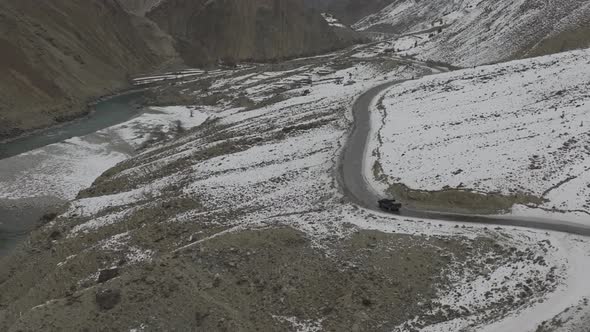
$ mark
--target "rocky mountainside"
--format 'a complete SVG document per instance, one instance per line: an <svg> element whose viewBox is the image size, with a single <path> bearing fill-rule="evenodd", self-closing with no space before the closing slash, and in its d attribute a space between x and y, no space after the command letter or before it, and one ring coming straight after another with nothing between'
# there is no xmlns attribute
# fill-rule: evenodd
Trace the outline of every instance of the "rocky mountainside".
<svg viewBox="0 0 590 332"><path fill-rule="evenodd" d="M306 9L302 0L295 1L247 0L243 1L135 0L57 0L40 2L31 0L5 0L0 3L0 69L3 79L0 83L0 139L10 138L32 129L46 127L77 116L85 112L88 99L121 89L127 85L129 76L179 62L178 50L189 65L209 64L222 58L240 60L247 59L266 60L317 53L349 44L353 38L336 34L318 12Z"/></svg>
<svg viewBox="0 0 590 332"><path fill-rule="evenodd" d="M524 57L548 54L583 47L590 46L590 3L582 0L569 0L548 2L536 0L504 0L500 1L478 0L465 0L461 1L449 0L427 2L410 0L397 0L378 13L368 16L358 22L354 27L360 30L380 31L404 35L418 35L415 42L422 46L413 53L427 59L437 60L464 66L501 61Z"/></svg>
<svg viewBox="0 0 590 332"><path fill-rule="evenodd" d="M548 322L559 312L578 312L589 292L586 283L589 241L559 233L401 217L356 207L344 194L335 176L340 166L339 155L353 121L350 112L355 99L370 86L430 73L429 69L410 61L382 56L352 56L359 53L372 54L379 45L371 44L323 56L271 64L249 64L235 68L180 72L170 82L150 89L148 102L158 105L140 127L126 123L109 133L111 139L148 142L141 152L105 172L71 202L44 218L43 225L9 256L0 258L0 331L165 331L169 330L226 331L481 331L485 323L501 321L511 313L534 328L491 327L487 331L560 331L564 329L536 328L541 321ZM155 132L164 142L137 134L156 117L170 118L156 109L168 109L180 130ZM495 76L480 69L461 72L477 81L494 83ZM143 80L171 79L166 75L151 75ZM95 162L111 157L90 152ZM65 151L80 151L70 141ZM193 128L189 120L204 119ZM452 74L442 74L442 83ZM8 187L1 182L0 193ZM419 84L417 79L404 84Z"/></svg>
<svg viewBox="0 0 590 332"><path fill-rule="evenodd" d="M345 24L352 25L361 19L369 15L379 12L395 0L305 0L306 4L311 7L321 11L331 13Z"/></svg>
<svg viewBox="0 0 590 332"><path fill-rule="evenodd" d="M265 60L307 55L330 50L350 44L350 38L342 39L334 32L318 12L308 9L302 0L248 0L236 1L222 0L216 1L196 0L167 0L149 12L147 16L157 23L161 28L169 33L177 40L180 51L187 64L198 65L224 59L231 61L238 60Z"/></svg>
<svg viewBox="0 0 590 332"><path fill-rule="evenodd" d="M126 85L127 76L152 69L166 60L166 55L148 46L144 33L135 28L130 17L115 0L62 0L44 1L22 0L8 0L0 2L0 72L2 76L0 83L0 139L16 135L26 130L52 125L86 111L85 102L88 98L117 90Z"/></svg>
<svg viewBox="0 0 590 332"><path fill-rule="evenodd" d="M119 0L122 6L128 11L134 14L142 16L160 4L164 0Z"/></svg>

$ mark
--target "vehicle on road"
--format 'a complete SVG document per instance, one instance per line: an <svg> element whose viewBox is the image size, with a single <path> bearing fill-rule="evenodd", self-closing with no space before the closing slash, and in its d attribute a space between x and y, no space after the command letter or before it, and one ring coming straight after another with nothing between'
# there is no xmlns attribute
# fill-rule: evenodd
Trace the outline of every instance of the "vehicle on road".
<svg viewBox="0 0 590 332"><path fill-rule="evenodd" d="M385 211L390 212L399 212L402 206L402 204L393 199L382 199L378 201L379 208Z"/></svg>

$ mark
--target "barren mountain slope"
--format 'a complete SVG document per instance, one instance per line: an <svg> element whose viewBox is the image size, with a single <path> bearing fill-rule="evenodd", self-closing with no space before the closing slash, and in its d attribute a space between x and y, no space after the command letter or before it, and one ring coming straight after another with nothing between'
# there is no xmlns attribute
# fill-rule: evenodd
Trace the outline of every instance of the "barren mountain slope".
<svg viewBox="0 0 590 332"><path fill-rule="evenodd" d="M171 0L163 2L155 0L55 1L7 0L0 3L0 45L2 49L0 56L0 72L4 78L0 84L0 139L13 137L28 130L49 126L79 115L86 111L85 102L90 98L120 89L126 85L130 75L148 71L178 61L177 48L191 64L209 64L221 58L242 60L246 59L267 60L327 51L351 42L355 34L336 34L318 12L305 9L303 0L291 1L250 0L238 1ZM150 15L156 22L142 16L151 9Z"/></svg>
<svg viewBox="0 0 590 332"><path fill-rule="evenodd" d="M118 0L125 9L130 12L139 15L144 15L162 2L164 0Z"/></svg>
<svg viewBox="0 0 590 332"><path fill-rule="evenodd" d="M464 66L468 66L536 55L543 55L583 47L590 45L590 5L587 1L575 0L554 1L550 2L535 0L504 0L500 1L478 0L447 0L430 2L407 0L398 0L378 13L369 16L355 24L355 28L363 30L377 30L405 35L414 33L419 47L411 52L424 58L443 61Z"/></svg>
<svg viewBox="0 0 590 332"><path fill-rule="evenodd" d="M342 39L335 34L318 12L306 9L303 0L277 0L210 1L200 0L167 0L146 15L153 20L164 30L170 33L178 42L180 51L187 63L197 65L213 62L219 59L242 60L246 59L263 60L297 56L316 53L333 49L348 44L350 40Z"/></svg>
<svg viewBox="0 0 590 332"><path fill-rule="evenodd" d="M85 112L84 102L88 98L124 87L127 75L147 70L162 62L162 58L149 48L141 35L131 23L130 16L113 0L102 1L64 0L44 1L22 0L7 0L0 3L0 76L0 138L13 136L25 130L51 125Z"/></svg>
<svg viewBox="0 0 590 332"><path fill-rule="evenodd" d="M305 0L306 4L307 5L323 12L328 12L334 15L345 24L350 25L367 16L378 12L393 2L395 0Z"/></svg>

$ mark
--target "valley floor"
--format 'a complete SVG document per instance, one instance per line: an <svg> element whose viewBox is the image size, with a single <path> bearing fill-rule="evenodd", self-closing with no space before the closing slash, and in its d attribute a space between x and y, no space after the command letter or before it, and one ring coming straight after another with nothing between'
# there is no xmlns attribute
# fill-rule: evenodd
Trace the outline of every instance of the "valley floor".
<svg viewBox="0 0 590 332"><path fill-rule="evenodd" d="M358 49L273 65L257 65L185 75L152 89L151 104L174 107L155 109L147 123L165 125L180 119L185 131L161 130L160 144L148 144L135 156L122 155L119 163L97 178L69 187L61 193L71 193L94 182L75 197L56 218L38 230L12 255L0 259L0 330L91 330L107 326L117 330L147 330L180 329L193 326L208 330L279 330L292 331L353 330L413 331L502 330L506 327L521 331L550 330L582 323L590 295L584 278L590 271L590 240L561 233L400 217L360 208L347 200L335 178L339 157L352 123L351 104L363 91L387 81L421 76L430 72L424 66L382 54L353 59L350 54L370 51ZM142 122L115 127L117 135L136 148L147 142L129 128L143 128ZM45 188L48 183L23 181L27 197L36 185ZM86 138L76 138L57 147L72 145L86 146ZM398 87L391 91L437 79L438 75ZM4 197L18 198L16 183L10 195L5 190ZM44 150L32 152L20 158L48 154ZM46 163L60 165L59 158L47 157ZM189 106L197 110L191 119Z"/></svg>
<svg viewBox="0 0 590 332"><path fill-rule="evenodd" d="M121 124L81 137L75 137L12 157L0 160L0 255L13 248L15 243L23 239L36 225L44 215L57 212L56 207L75 198L78 192L90 186L103 172L134 155L155 142L176 137L182 132L201 124L209 117L210 107L196 107L172 106L170 107L153 107L143 112L138 116Z"/></svg>

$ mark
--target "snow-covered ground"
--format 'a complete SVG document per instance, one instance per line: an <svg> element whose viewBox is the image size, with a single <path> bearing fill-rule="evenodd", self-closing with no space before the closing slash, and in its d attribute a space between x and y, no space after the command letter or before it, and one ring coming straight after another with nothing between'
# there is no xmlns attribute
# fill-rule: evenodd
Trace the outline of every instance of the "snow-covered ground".
<svg viewBox="0 0 590 332"><path fill-rule="evenodd" d="M86 233L111 234L119 239L118 226L141 211L158 207L171 196L167 191L171 185L181 189L182 196L199 202L199 206L168 217L168 223L208 223L223 228L221 232L190 232L175 241L176 250L184 250L222 234L273 225L288 225L307 232L321 248L326 238L345 236L349 231L345 225L390 233L468 238L491 237L501 246L513 249L502 256L472 258L481 263L489 263L487 270L466 272L464 262L447 272L452 281L451 285L441 285L437 309L408 323L432 331L455 331L464 327L481 327L493 322L488 328L496 330L495 326L518 326L521 331L532 331L542 322L575 305L590 295L580 276L589 271L579 271L579 266L588 266L590 244L586 239L562 234L509 228L489 230L486 226L406 218L402 220L386 214L373 213L334 203L341 195L334 186L333 175L340 148L345 142L352 102L361 92L388 79L410 78L422 70L405 65L386 73L374 65L362 62L349 68L335 69L331 66L303 66L296 70L221 75L210 88L235 96L245 91L250 99L263 103L279 89L284 98L261 108L220 111L216 115L221 141L200 136L197 132L144 156L140 155L127 162L125 168L105 181L135 184L124 191L75 200L64 217L79 218L68 237ZM427 128L417 123L427 117L434 133L447 133L458 124L450 125L442 111L475 93L476 102L498 94L497 106L480 117L470 100L463 112L471 112L472 129L478 131L470 137L481 136L487 126L495 130L509 129L507 133L520 135L512 120L527 120L525 113L501 122L496 114L504 110L512 115L504 93L507 82L522 75L532 79L549 72L528 73L520 69L531 67L558 73L577 64L586 55L579 52L559 60L563 67L550 67L547 59L509 64L507 69L496 67L484 68L471 75L467 72L446 74L406 84L389 92L385 105L399 104L398 96L394 101L390 96L422 87L426 90L417 98L408 99L407 103L416 107L416 113L429 111L430 117L422 116L415 120L405 111L386 124L414 127L412 134L403 136L406 144L417 142L436 144L445 140L423 141L431 136L421 133ZM423 149L408 154L413 159L404 164L405 171L412 172L421 165L421 158L433 158ZM459 316L443 323L428 326L429 317L442 313ZM186 161L208 151L224 148L227 152L202 160ZM507 81L489 84L496 90L481 89L488 76L505 76ZM443 150L438 146L432 149L442 160L454 160L451 154L455 149ZM469 164L478 165L475 158L457 158L467 175ZM394 152L405 144L396 141L382 149ZM467 83L447 83L455 77L471 77ZM492 145L481 153L482 159L496 149ZM581 77L573 75L569 84L580 84ZM463 139L456 147L477 145ZM511 167L520 166L519 160L527 157L506 162ZM573 106L568 123L572 124L577 113ZM150 174L159 174L168 169L178 169L155 178ZM507 145L515 144L510 135L506 137ZM237 202L228 212L226 202ZM157 248L142 248L147 252L156 253ZM440 91L436 90L437 85L424 82L441 82ZM499 182L479 180L489 186ZM452 92L452 86L463 87L458 91ZM528 129L529 122L518 124ZM485 139L498 137L490 133ZM428 174L417 171L409 174ZM181 162L181 170L174 167ZM280 212L275 208L280 201ZM398 327L403 332L407 325Z"/></svg>
<svg viewBox="0 0 590 332"><path fill-rule="evenodd" d="M528 206L516 206L511 213L523 216L531 215L573 220L590 224L590 111L590 49L528 60L524 60L443 74L405 83L389 90L383 97L382 106L373 120L382 144L374 140L373 146L380 154L379 160L390 184L400 182L414 189L433 191L454 188L486 193L527 194L541 198L544 203ZM378 158L374 155L369 162L371 166Z"/></svg>
<svg viewBox="0 0 590 332"><path fill-rule="evenodd" d="M343 24L336 18L331 14L327 13L322 13L322 16L330 26L335 27L344 28L348 28Z"/></svg>
<svg viewBox="0 0 590 332"><path fill-rule="evenodd" d="M561 49L552 44L561 43L564 47L567 43L561 39L570 39L569 50L576 39L560 35L587 25L590 12L590 4L584 0L568 0L543 3L533 0L473 0L407 1L397 0L381 11L362 19L352 27L358 30L372 30L393 32L403 37L420 34L419 45L410 49L403 48L403 54L416 56L420 59L440 61L463 67L467 67L506 60L529 53L542 54L544 46L548 46L556 52Z"/></svg>
<svg viewBox="0 0 590 332"><path fill-rule="evenodd" d="M443 277L450 282L437 285L438 299L418 317L398 327L399 332L414 327L427 331L478 330L485 326L492 331L513 330L534 331L539 324L578 307L585 313L589 310L583 299L590 298L590 291L584 282L590 263L590 244L587 239L564 234L507 227L491 229L487 226L408 218L366 210L347 203L333 176L352 121L351 105L361 93L388 80L406 79L428 73L420 66L367 57L349 62L334 54L287 68L262 67L258 70L245 69L218 71L205 90L196 77L184 77L173 86L187 97L204 99L216 97L216 107L206 111L212 120L174 140L153 147L120 163L71 203L65 213L49 224L63 231L64 237L54 242L54 246L79 250L78 256L66 255L55 268L75 276L86 273L78 284L83 285L97 278L98 272L67 268L90 258L101 257L99 268L107 268L120 262L119 252L129 263L124 268L194 248L202 243L231 232L287 226L301 231L329 256L328 245L358 230L375 230L391 234L407 234L421 239L440 238L449 243L474 243L481 238L491 242L503 254L492 254L492 250L470 248L463 258L453 257L441 250L439 259L454 262ZM459 101L466 104L457 117L472 124L463 130L477 130L472 139L489 153L495 149L475 140L485 132L488 139L497 138L491 131L506 130L505 135L518 135L529 130L528 113L514 115L506 93L514 91L529 92L524 84L537 81L537 75L556 75L567 72L571 87L558 98L560 103L581 98L573 86L582 84L582 78L567 69L588 61L586 52L578 52L558 59L544 59L479 69L475 72L458 72L407 83L388 92L386 126L408 126L412 133L403 137L405 144L420 144L423 151L435 151L441 164L457 150L445 148L447 141L430 139L434 134L443 135L463 123L452 124L444 118ZM182 114L184 121L193 121L186 107L171 107L144 114L154 126L165 124ZM276 315L270 318L289 323L292 328L322 330L325 319ZM146 138L128 131L141 125L123 124L110 129L135 146L141 145ZM558 118L555 128L561 132L566 123L573 128L580 110L574 106L559 105L569 112L564 119ZM481 102L497 96L499 106L487 111L480 117L470 96ZM406 171L411 175L422 160L430 156L413 149L408 155L415 159ZM58 158L49 159L62 168L55 179L81 164L86 153L82 153L77 164L64 166ZM480 164L469 154L456 159L463 167ZM89 179L63 191L71 194L93 181ZM568 170L567 165L545 170L549 177L559 177L552 172ZM507 164L517 168L523 159L515 154ZM113 163L129 154L106 158L104 152L97 157ZM522 90L504 88L515 79L522 84ZM191 127L208 117L199 112ZM471 146L471 139L456 139L464 142L454 147ZM3 195L15 195L15 181ZM535 107L534 98L517 105ZM393 112L404 112L394 121L388 121ZM480 184L491 187L498 182L479 180ZM576 323L579 316L572 313L571 321ZM405 108L396 108L404 97ZM154 232L158 241L147 241ZM399 148L389 144L387 153ZM584 153L573 144L574 153ZM534 112L545 114L539 105ZM427 121L430 127L421 126L420 121ZM523 127L520 132L509 125ZM47 299L46 306L55 305Z"/></svg>
<svg viewBox="0 0 590 332"><path fill-rule="evenodd" d="M184 168L178 172L123 193L77 200L73 202L69 214L91 217L114 207L125 207L124 212L108 215L98 219L90 218L87 223L75 227L75 233L81 230L88 231L122 221L138 209L135 205L146 197L159 197L171 183L183 183L183 193L192 197L202 197L206 209L215 210L226 202L240 201L246 206L264 206L263 216L248 216L257 220L268 218L268 213L274 213L272 201L285 201L281 208L281 214L295 214L317 209L318 195L324 195L325 191L316 191L317 187L327 190L332 186L332 170L341 139L345 136L347 109L361 92L395 77L409 78L422 68L413 69L405 65L399 66L393 71L387 71L370 63L361 63L338 71L327 65L315 67L303 66L296 70L246 73L242 74L228 71L211 84L210 93L214 94L216 90L223 91L226 96L239 96L245 93L252 102L263 103L278 90L283 91L284 101L278 100L268 106L252 110L231 108L225 100L220 100L228 107L214 115L219 126L234 128L227 135L239 137L226 142L231 144L230 151L236 146L244 145L248 148L205 160ZM220 142L209 143L195 137L196 133L181 139L181 147L162 151L156 161L144 163L141 155L129 161L138 166L126 169L115 177L122 181L128 181L148 173L155 173L201 150L214 149ZM269 191L268 182L291 182L289 188L278 187ZM188 212L178 217L179 220L191 220L202 213L200 209L194 213ZM281 132L287 136L279 141L265 141ZM252 146L248 142L263 137L263 143ZM243 217L235 222L244 226Z"/></svg>
<svg viewBox="0 0 590 332"><path fill-rule="evenodd" d="M403 22L404 24L398 27L398 33L406 34L441 26L448 25L467 15L486 0L443 1L428 3L423 3L412 1L393 1L390 5L378 12L370 15L362 19L352 27L359 30L366 30L377 25L387 25L396 26Z"/></svg>
<svg viewBox="0 0 590 332"><path fill-rule="evenodd" d="M186 69L188 70L183 70L175 72L171 72L158 75L144 76L132 79L132 83L137 86L164 81L173 80L189 77L198 76L204 73L204 71L200 69Z"/></svg>
<svg viewBox="0 0 590 332"><path fill-rule="evenodd" d="M381 56L392 58L396 58L403 57L407 59L412 59L414 50L428 40L426 35L412 35L414 36L409 36L397 38L387 38L376 43L373 47L369 48L360 49L350 56L356 58L369 58Z"/></svg>
<svg viewBox="0 0 590 332"><path fill-rule="evenodd" d="M157 133L160 139L174 137L179 129L187 130L203 123L209 116L211 109L202 106L196 107L173 106L171 107L155 107L128 121L83 137L74 137L63 142L49 145L11 158L0 160L0 199L13 199L44 197L50 197L66 200L74 199L79 191L91 185L95 179L108 169L135 154L137 150L150 140L153 133Z"/></svg>
<svg viewBox="0 0 590 332"><path fill-rule="evenodd" d="M583 332L590 322L588 318L588 302L590 298L590 291L587 280L590 270L588 264L590 260L590 241L586 238L557 233L546 234L522 231L501 234L501 242L512 243L516 248L521 240L527 243L535 242L533 253L529 252L521 255L539 255L535 257L536 264L521 263L516 262L492 271L475 271L470 275L454 275L457 287L440 292L440 302L446 310L471 311L475 314L428 326L420 331L431 332L479 331L486 332L509 331L539 331L539 326L546 326L548 331L570 331ZM515 303L513 312L505 312L495 317L490 317L490 308L494 308L493 303ZM550 292L534 297L528 304L519 303L519 298L535 289L549 290ZM539 276L548 284L542 285L532 281ZM558 280L554 286L550 286L554 280Z"/></svg>

